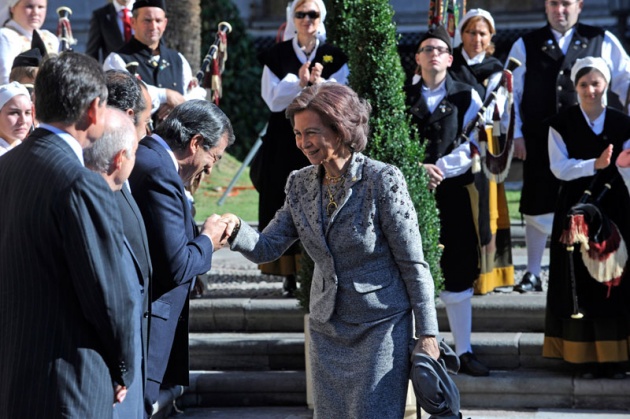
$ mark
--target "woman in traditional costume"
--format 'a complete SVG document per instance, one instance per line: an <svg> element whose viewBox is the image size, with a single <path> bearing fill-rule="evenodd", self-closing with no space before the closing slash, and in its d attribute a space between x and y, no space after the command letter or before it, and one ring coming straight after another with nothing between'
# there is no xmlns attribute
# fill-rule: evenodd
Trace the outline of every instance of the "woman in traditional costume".
<svg viewBox="0 0 630 419"><path fill-rule="evenodd" d="M543 357L562 359L577 366L585 378L604 376L610 378L624 378L630 349L630 283L627 277L627 250L625 244L630 237L630 196L614 163L621 151L630 148L630 117L606 106L606 92L612 74L603 58L588 57L576 61L571 72L571 77L576 86L579 104L566 109L552 119L549 132L549 153L552 173L562 181L554 218L550 251L550 275L548 288ZM606 183L611 185L611 189L603 193Z"/></svg>
<svg viewBox="0 0 630 419"><path fill-rule="evenodd" d="M480 273L474 285L475 294L485 294L500 286L509 286L514 284L514 268L512 263L510 223L506 196L503 181L489 180L484 173L480 172L475 174L475 185L479 192L480 203L479 207L479 234L482 247ZM503 72L503 65L498 59L492 56L494 49L492 38L495 33L494 19L488 11L481 9L470 9L459 22L459 31L462 43L453 50L453 63L448 71L455 80L472 85L484 101L495 90L501 80ZM501 150L498 136L499 120L495 121L495 110L500 110L496 114L497 118L501 116L505 103L505 97L501 96L496 104L488 108L485 117L489 153L498 154ZM503 168L506 174L509 166Z"/></svg>
<svg viewBox="0 0 630 419"><path fill-rule="evenodd" d="M5 84L9 82L9 77L13 64L14 59L21 53L36 47L46 50L41 52L43 56L49 53L56 53L59 49L59 40L55 35L46 30L40 29L44 22L46 16L47 4L47 0L9 0L9 10L11 17L0 30L0 84ZM37 32L37 37L35 42L33 42L34 32Z"/></svg>
<svg viewBox="0 0 630 419"><path fill-rule="evenodd" d="M325 33L324 22L326 15L326 9L322 0L295 0L287 10L287 25L284 36L285 40L259 55L259 60L264 66L261 87L261 94L271 113L267 129L259 154L252 164L252 180L259 193L259 230L263 230L286 200L284 189L288 175L293 171L306 167L310 163L295 144L295 136L289 120L285 117L285 110L295 97L307 86L333 80L346 85L349 72L346 55L339 49L325 42ZM295 277L300 246L295 245L277 261L260 266L262 274L284 275L284 294L290 297L295 287Z"/></svg>

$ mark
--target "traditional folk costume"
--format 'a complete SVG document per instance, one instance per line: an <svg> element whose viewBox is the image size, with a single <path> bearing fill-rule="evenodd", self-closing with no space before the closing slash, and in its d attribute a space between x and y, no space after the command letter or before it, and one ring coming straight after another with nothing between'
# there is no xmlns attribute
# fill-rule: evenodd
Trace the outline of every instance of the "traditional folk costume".
<svg viewBox="0 0 630 419"><path fill-rule="evenodd" d="M427 141L424 162L437 165L444 175L444 179L436 189L436 199L441 221L440 242L445 246L440 263L445 281L445 290L439 295L446 307L451 331L454 337L457 354L461 360L462 355L473 356L470 341L472 322L471 298L473 294L473 284L479 273L480 261L480 246L477 226L479 202L471 170L472 162L470 152L470 146L467 142L459 143L463 127L475 117L482 104L479 94L470 86L456 81L447 73L445 80L436 88L431 90L424 86L421 79L413 85L405 86L406 102L412 117L412 123L417 126L420 138ZM429 38L435 38L443 40L450 46L445 30L441 26L433 32L429 31L420 43Z"/></svg>
<svg viewBox="0 0 630 419"><path fill-rule="evenodd" d="M347 64L348 58L339 48L323 42L323 37L318 38L317 45L308 58L299 46L297 37L292 33L285 35L286 40L261 53L258 58L264 67L261 88L262 97L271 111L266 134L258 154L252 163L251 178L259 194L259 231L263 230L284 203L286 179L291 172L310 165L308 160L295 144L295 136L290 122L285 115L285 109L301 91L298 74L301 66L307 61L323 64L322 78L340 83L346 84L349 71ZM279 259L260 266L262 273L286 276L293 275L297 272L297 258L299 254L299 246L295 245ZM322 2L318 1L320 12L320 35L325 16L325 8ZM288 22L292 22L294 11L288 11Z"/></svg>
<svg viewBox="0 0 630 419"><path fill-rule="evenodd" d="M9 78L14 59L21 53L32 49L33 30L22 28L17 22L10 20L0 30L0 86L9 82ZM42 51L42 55L49 53L57 53L59 50L59 41L57 36L47 30L41 29L37 31L45 46L46 51Z"/></svg>
<svg viewBox="0 0 630 419"><path fill-rule="evenodd" d="M523 64L514 71L515 138L524 137L528 157L523 161L523 186L520 203L520 212L525 215L528 258L527 271L538 278L541 268L541 261L547 239L551 231L551 222L558 193L559 181L549 170L549 155L547 151L548 127L547 119L565 108L577 104L575 88L570 79L570 70L577 59L589 56L602 57L612 70L612 82L610 90L625 100L628 84L627 73L628 57L618 40L609 31L579 23L564 34L554 31L549 24L525 35L514 43L509 54Z"/></svg>
<svg viewBox="0 0 630 419"><path fill-rule="evenodd" d="M127 70L127 64L137 62L136 74L146 85L151 98L153 111L157 110L160 105L167 102L167 89L176 91L184 96L186 100L206 98L206 91L197 85L197 80L193 75L190 65L184 56L180 53L167 47L161 39L157 55L147 46L134 37L118 50L108 55L103 64L104 70ZM135 1L133 9L135 11L144 7L157 7L166 11L166 5L164 0L149 0L147 1Z"/></svg>
<svg viewBox="0 0 630 419"><path fill-rule="evenodd" d="M556 205L550 252L550 275L547 302L543 356L551 358L559 358L574 364L624 362L629 360L630 340L630 282L626 265L618 285L598 282L586 268L580 245L576 245L572 255L577 299L579 311L585 317L578 319L570 317L574 312L572 289L571 269L566 245L560 242L563 232L567 227L567 213L582 197L586 189L593 191L592 200L602 192L604 183L619 175L614 163L621 149L630 147L630 117L608 107L591 125L579 106L572 106L552 119L549 137L549 153L552 170L560 181L560 190ZM609 190L597 204L603 214L614 222L626 244L630 239L630 197L627 189L621 179L617 179ZM594 162L609 144L613 144L613 154L610 166L598 172L594 170ZM595 176L595 184L588 188ZM591 251L595 249L591 242Z"/></svg>
<svg viewBox="0 0 630 419"><path fill-rule="evenodd" d="M474 285L475 294L485 294L501 286L514 285L514 268L512 262L510 227L510 222L504 184L488 179L483 172L475 173L475 184L478 190L480 199L479 218L479 229L481 245L481 259L480 274ZM469 57L461 45L453 51L453 62L448 71L455 80L471 85L484 100L500 82L503 66L499 60L483 53L475 57ZM492 125L495 108L493 105L487 112L485 119L489 151L494 154L499 154L501 147L498 136L493 135Z"/></svg>

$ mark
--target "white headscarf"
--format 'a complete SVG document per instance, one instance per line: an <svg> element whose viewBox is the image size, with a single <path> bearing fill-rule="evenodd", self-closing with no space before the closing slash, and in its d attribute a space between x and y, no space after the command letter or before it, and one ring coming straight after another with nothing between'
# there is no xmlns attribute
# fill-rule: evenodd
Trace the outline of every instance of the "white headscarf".
<svg viewBox="0 0 630 419"><path fill-rule="evenodd" d="M30 100L30 94L25 86L15 81L10 83L0 86L0 109L2 109L6 103L16 96L21 95L26 95Z"/></svg>
<svg viewBox="0 0 630 419"><path fill-rule="evenodd" d="M296 28L294 24L294 17L296 4L301 0L295 0L287 5L286 12L286 25L283 38L284 41L294 38L297 32ZM310 0L316 3L319 9L320 15L320 21L318 29L317 36L320 40L320 42L324 42L326 39L326 31L324 23L327 13L326 8L322 0Z"/></svg>
<svg viewBox="0 0 630 419"><path fill-rule="evenodd" d="M495 22L491 14L487 11L478 7L477 9L471 9L463 16L458 25L455 37L454 45L457 46L462 43L461 35L462 31L465 26L466 22L472 18L478 16L482 17L488 21L490 25L491 33L496 32Z"/></svg>
<svg viewBox="0 0 630 419"><path fill-rule="evenodd" d="M599 71L603 75L606 80L607 84L609 84L611 79L611 74L610 69L608 65L604 59L600 57L593 57L591 56L580 59L577 59L571 70L571 79L574 84L578 83L577 82L576 77L579 71L585 68L593 68Z"/></svg>

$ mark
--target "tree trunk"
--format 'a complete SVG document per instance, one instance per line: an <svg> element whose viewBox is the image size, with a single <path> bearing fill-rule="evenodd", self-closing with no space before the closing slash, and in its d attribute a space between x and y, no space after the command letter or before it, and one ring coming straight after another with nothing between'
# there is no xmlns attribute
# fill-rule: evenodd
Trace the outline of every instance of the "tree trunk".
<svg viewBox="0 0 630 419"><path fill-rule="evenodd" d="M167 1L167 12L168 24L164 36L164 40L167 46L183 54L190 64L194 75L200 66L201 34L201 11L200 0L177 0L177 1Z"/></svg>

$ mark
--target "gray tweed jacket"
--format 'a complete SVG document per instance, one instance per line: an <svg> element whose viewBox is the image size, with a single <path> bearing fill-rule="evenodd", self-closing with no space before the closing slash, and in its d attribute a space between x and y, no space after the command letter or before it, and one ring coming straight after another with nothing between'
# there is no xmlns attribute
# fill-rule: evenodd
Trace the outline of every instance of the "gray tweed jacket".
<svg viewBox="0 0 630 419"><path fill-rule="evenodd" d="M403 175L398 168L370 159L359 153L355 153L346 174L344 197L327 226L323 225L321 180L324 170L319 166L311 166L290 173L285 190L287 197L285 203L261 234L244 223L231 244L231 248L242 253L251 261L262 263L275 260L292 244L299 239L315 263L310 300L310 315L312 320L327 322L334 313L346 322L364 323L383 319L410 308L414 311L416 335L437 335L438 330L434 301L434 285L428 266L424 260L416 213L410 198Z"/></svg>

